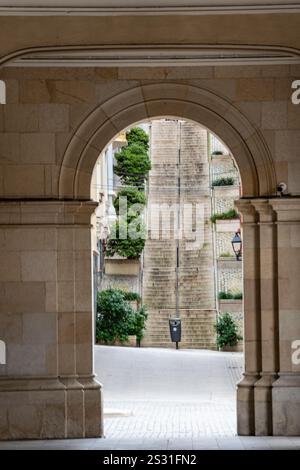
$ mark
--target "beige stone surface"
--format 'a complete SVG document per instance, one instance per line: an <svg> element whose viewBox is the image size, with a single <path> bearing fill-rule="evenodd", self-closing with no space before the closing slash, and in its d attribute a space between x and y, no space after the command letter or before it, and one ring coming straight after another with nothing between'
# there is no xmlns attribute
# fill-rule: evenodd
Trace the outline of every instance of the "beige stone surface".
<svg viewBox="0 0 300 470"><path fill-rule="evenodd" d="M20 156L21 162L26 163L38 163L51 164L55 163L56 159L55 150L55 134L39 133L29 133L27 134L22 134L20 142Z"/></svg>
<svg viewBox="0 0 300 470"><path fill-rule="evenodd" d="M119 130L141 119L173 114L205 124L228 145L235 156L242 177L243 195L248 197L241 210L243 218L245 293L245 335L246 339L245 376L238 388L238 433L245 434L299 435L299 367L291 363L290 342L299 334L299 229L300 211L298 206L300 168L299 164L300 126L298 108L290 104L291 82L300 76L299 65L263 65L257 66L186 67L65 67L1 68L1 78L6 80L8 105L0 105L0 196L8 201L0 207L0 335L7 343L8 362L4 369L0 369L0 435L2 439L99 436L103 433L101 388L92 379L92 308L90 258L90 217L93 207L76 201L76 197L89 200L90 175L98 153ZM105 44L167 45L252 45L300 48L300 14L232 15L196 15L192 16L176 15L134 16L0 16L0 56L40 46L81 46ZM276 196L276 183L285 181L293 198L269 202L275 213L272 229L273 248L263 247L264 236L258 225L260 211L250 198ZM78 381L84 388L74 388L74 378L66 384L57 379L38 381L37 376L59 376L64 374L79 375ZM59 202L58 198L73 198L73 203ZM277 377L272 387L267 372ZM24 375L32 376L32 380L19 380ZM56 200L42 203L47 198Z"/></svg>

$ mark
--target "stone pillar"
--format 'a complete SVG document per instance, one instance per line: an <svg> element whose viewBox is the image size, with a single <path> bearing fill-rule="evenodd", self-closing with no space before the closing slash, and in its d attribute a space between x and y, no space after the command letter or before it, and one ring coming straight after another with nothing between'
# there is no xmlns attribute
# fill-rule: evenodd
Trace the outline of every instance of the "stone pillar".
<svg viewBox="0 0 300 470"><path fill-rule="evenodd" d="M300 198L275 198L273 199L243 199L237 202L237 206L242 214L244 254L244 279L245 351L245 372L243 380L238 384L238 434L273 435L300 435L300 346L300 291L299 287L300 269Z"/></svg>
<svg viewBox="0 0 300 470"><path fill-rule="evenodd" d="M101 385L95 381L93 371L93 324L92 301L91 234L90 219L96 205L92 202L68 201L1 201L0 206L0 337L6 344L6 364L0 366L0 439L25 439L92 437L102 436Z"/></svg>
<svg viewBox="0 0 300 470"><path fill-rule="evenodd" d="M279 339L280 363L279 377L273 384L272 404L273 408L273 435L300 435L300 365L298 360L300 356L299 345L295 348L295 342L300 340L300 219L300 198L283 198L271 201L272 208L276 212L277 226L278 280Z"/></svg>
<svg viewBox="0 0 300 470"><path fill-rule="evenodd" d="M243 259L244 305L244 340L245 370L243 379L239 382L237 390L237 429L239 435L255 435L254 395L254 386L260 376L261 366L261 345L260 288L259 278L260 266L259 241L259 232L257 222L257 214L250 200L241 199L235 203L242 216Z"/></svg>
<svg viewBox="0 0 300 470"><path fill-rule="evenodd" d="M254 398L255 404L255 435L261 436L266 435L272 435L273 422L272 415L272 384L276 380L279 366L278 323L278 283L277 260L277 229L275 221L275 214L268 200L254 200L252 203L257 213L257 217L259 228L259 258L260 268L259 272L260 292L260 310L261 332L261 377L255 384Z"/></svg>

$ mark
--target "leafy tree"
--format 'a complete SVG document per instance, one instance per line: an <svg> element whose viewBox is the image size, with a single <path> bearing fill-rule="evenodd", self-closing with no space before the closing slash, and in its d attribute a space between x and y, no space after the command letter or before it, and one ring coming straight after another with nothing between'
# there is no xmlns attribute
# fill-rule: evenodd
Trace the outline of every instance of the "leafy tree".
<svg viewBox="0 0 300 470"><path fill-rule="evenodd" d="M136 186L143 187L146 178L148 173L151 168L151 164L149 156L143 144L137 143L136 142L123 147L120 151L115 154L115 158L117 163L114 167L114 171L120 178L123 184Z"/></svg>
<svg viewBox="0 0 300 470"><path fill-rule="evenodd" d="M146 201L146 196L144 190L144 186L145 180L151 167L150 159L148 154L149 144L149 136L141 129L137 127L127 132L127 146L123 147L119 152L115 154L116 164L113 171L120 177L122 183L129 186L121 189L118 193L114 202L114 206L119 218L112 227L112 233L108 239L106 252L108 256L118 255L133 259L139 257L144 248L146 236L146 227L142 220L142 214ZM127 214L120 214L120 205L121 197L127 197Z"/></svg>
<svg viewBox="0 0 300 470"><path fill-rule="evenodd" d="M129 209L132 205L136 204L145 205L146 203L146 196L144 192L135 187L128 187L121 189L118 193L113 203L115 209L117 214L119 214L119 208L120 198L126 198L127 202L127 209Z"/></svg>
<svg viewBox="0 0 300 470"><path fill-rule="evenodd" d="M130 145L134 143L138 143L140 145L144 146L145 150L148 151L149 147L149 138L147 133L142 129L138 127L136 127L129 130L126 134L126 139L128 143L128 145Z"/></svg>
<svg viewBox="0 0 300 470"><path fill-rule="evenodd" d="M236 324L228 312L223 314L224 315L220 315L215 325L215 329L217 333L217 344L219 348L223 348L225 346L236 346L238 342L243 339L238 333L238 329Z"/></svg>

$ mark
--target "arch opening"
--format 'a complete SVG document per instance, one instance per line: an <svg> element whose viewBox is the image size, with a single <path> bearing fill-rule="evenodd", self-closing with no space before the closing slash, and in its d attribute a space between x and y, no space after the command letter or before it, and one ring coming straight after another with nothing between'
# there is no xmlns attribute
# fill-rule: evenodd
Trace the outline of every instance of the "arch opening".
<svg viewBox="0 0 300 470"><path fill-rule="evenodd" d="M198 436L205 432L205 425L199 409L204 406L206 392L212 394L228 427L224 434L233 435L236 431L233 383L229 388L225 385L226 377L222 373L216 381L205 370L210 363L213 371L223 363L226 371L230 357L238 371L242 371L242 338L243 334L242 305L242 264L240 258L236 258L231 245L233 234L239 232L239 220L234 216L227 218L226 213L233 209L233 201L240 196L240 177L232 156L228 148L206 129L192 121L180 120L171 116L131 125L125 130L140 129L145 130L150 139L151 170L147 187L147 205L142 216L147 220L147 235L145 245L140 257L125 256L123 252L109 253L110 229L117 219L113 202L124 187L141 190L141 186L123 184L119 177L113 178L114 155L129 146L124 132L111 140L99 157L91 184L92 198L100 202L93 224L99 230L97 240L94 244L94 285L98 292L98 313L96 317L96 338L95 361L96 371L104 385L105 409L118 409L121 414L126 414L129 407L135 417L133 425L141 432L142 420L149 420L154 429L170 417L157 418L155 424L149 411L156 401L155 410L165 406L167 413L178 415L183 406L179 401L178 392L186 398L185 407L194 406L195 416L184 416L188 428L193 426L194 419L198 420ZM142 346L142 350L129 348L121 351L112 337L107 341L111 331L104 317L114 310L113 303L106 312L109 295L112 301L118 291L138 295L137 311L146 305L148 316L142 338L137 344ZM234 311L229 315L240 336L233 353L217 352L218 347L214 327L228 313L229 303L223 302L223 298L232 301ZM178 371L171 365L174 359L170 355L173 345L169 336L169 317L180 319L182 326L180 349L184 349L186 368L192 367L199 380L179 367ZM107 437L116 431L111 413L104 413ZM178 216L184 229L184 235L176 237L174 215L179 208ZM168 383L173 383L179 372L184 377L183 385L175 387L177 392L171 392ZM162 227L155 224L157 211L170 230L167 236ZM176 407L163 405L164 397L168 389L170 400L178 402ZM153 360L158 373L151 375L144 372ZM212 380L203 396L201 389L201 381ZM223 405L220 401L220 395L213 390L214 384L217 389L224 387ZM206 418L211 431L217 426L217 420ZM216 222L225 215L225 232ZM203 237L191 239L192 231L197 232L203 231ZM125 346L135 346L135 340L131 338L125 341ZM143 412L136 406L135 401L143 402ZM191 220L192 230L186 230L187 219ZM142 383L137 391L134 387L135 380ZM142 394L149 395L147 400L142 398ZM201 227L196 224L203 217ZM130 366L130 361L141 366ZM160 362L162 353L164 365ZM168 374L165 368L171 368ZM123 398L119 397L122 389Z"/></svg>

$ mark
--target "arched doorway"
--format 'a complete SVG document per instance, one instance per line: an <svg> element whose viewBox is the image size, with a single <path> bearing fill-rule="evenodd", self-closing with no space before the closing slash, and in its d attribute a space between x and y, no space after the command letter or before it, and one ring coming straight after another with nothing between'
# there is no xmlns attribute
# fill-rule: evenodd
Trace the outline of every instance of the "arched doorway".
<svg viewBox="0 0 300 470"><path fill-rule="evenodd" d="M96 160L103 149L115 135L133 123L161 116L169 116L192 120L203 125L219 136L235 157L240 172L242 184L242 198L238 205L243 217L245 247L244 255L245 319L245 371L244 378L238 388L238 434L272 434L272 407L270 399L272 383L277 378L278 358L277 327L268 331L265 345L271 347L272 353L267 365L263 365L261 345L261 323L260 286L258 272L261 260L257 253L260 245L257 221L267 215L266 204L263 199L276 195L276 182L275 173L269 151L260 133L241 112L220 96L199 88L182 84L162 83L139 86L119 94L98 106L76 130L65 152L59 179L59 195L61 200L89 201L91 176ZM277 311L275 306L271 311L271 323L277 324ZM265 366L267 370L265 376L263 372ZM255 419L255 412L259 418ZM255 389L257 382L259 386Z"/></svg>

